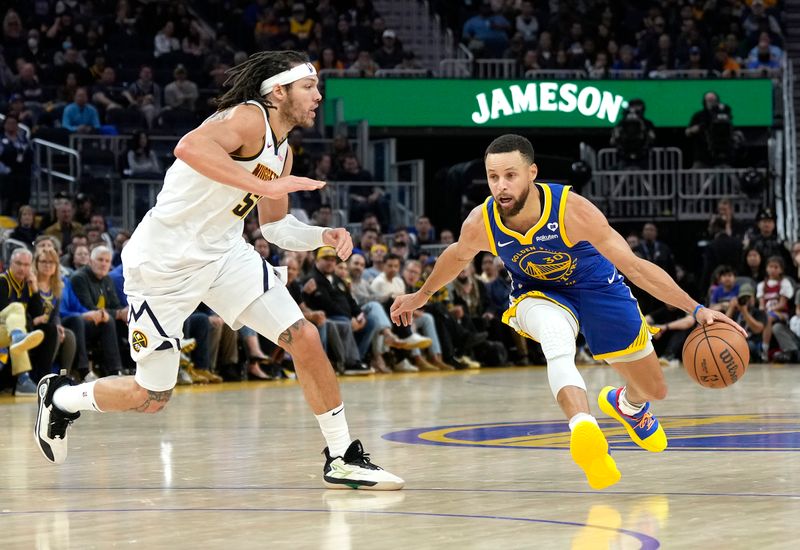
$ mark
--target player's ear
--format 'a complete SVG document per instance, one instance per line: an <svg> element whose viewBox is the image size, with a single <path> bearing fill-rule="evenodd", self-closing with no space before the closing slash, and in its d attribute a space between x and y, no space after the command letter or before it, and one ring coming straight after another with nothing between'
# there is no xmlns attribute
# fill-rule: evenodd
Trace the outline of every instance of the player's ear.
<svg viewBox="0 0 800 550"><path fill-rule="evenodd" d="M530 177L531 181L535 181L538 174L538 168L536 164L532 163L530 167Z"/></svg>

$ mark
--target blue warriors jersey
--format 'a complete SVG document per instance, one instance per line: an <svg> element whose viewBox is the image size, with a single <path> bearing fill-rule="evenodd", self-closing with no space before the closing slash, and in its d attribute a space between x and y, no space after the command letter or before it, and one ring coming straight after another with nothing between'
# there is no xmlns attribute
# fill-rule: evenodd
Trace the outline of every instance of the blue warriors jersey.
<svg viewBox="0 0 800 550"><path fill-rule="evenodd" d="M486 198L483 209L484 221L492 252L501 258L511 278L510 306L503 316L503 321L509 324L516 313L516 306L523 298L530 297L549 300L564 308L572 315L596 358L603 359L635 352L644 348L649 340L648 328L629 289L613 264L598 252L594 246L585 241L572 243L567 236L564 226L565 211L570 187L536 182L530 192L540 192L542 211L539 221L524 234L507 228L503 223L493 197Z"/></svg>

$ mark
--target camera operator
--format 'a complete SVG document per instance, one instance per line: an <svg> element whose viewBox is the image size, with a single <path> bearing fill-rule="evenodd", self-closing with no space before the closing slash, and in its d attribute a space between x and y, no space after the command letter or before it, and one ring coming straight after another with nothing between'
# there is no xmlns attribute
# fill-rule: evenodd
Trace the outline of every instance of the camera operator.
<svg viewBox="0 0 800 550"><path fill-rule="evenodd" d="M754 287L750 284L744 284L740 286L737 300L730 300L726 315L735 321L746 330L748 335L747 339L751 357L755 358L760 357L762 344L762 333L766 325L766 313L758 308L754 298L755 294Z"/></svg>
<svg viewBox="0 0 800 550"><path fill-rule="evenodd" d="M719 96L714 92L706 92L703 97L703 108L692 116L689 126L685 131L685 135L692 140L694 159L693 168L706 168L714 166L727 165L732 163L736 138L733 128L733 116L729 106L720 102Z"/></svg>
<svg viewBox="0 0 800 550"><path fill-rule="evenodd" d="M649 152L655 140L654 126L651 121L645 118L645 102L640 99L631 99L621 119L612 132L610 144L617 147L618 169L632 168L637 169L647 169Z"/></svg>

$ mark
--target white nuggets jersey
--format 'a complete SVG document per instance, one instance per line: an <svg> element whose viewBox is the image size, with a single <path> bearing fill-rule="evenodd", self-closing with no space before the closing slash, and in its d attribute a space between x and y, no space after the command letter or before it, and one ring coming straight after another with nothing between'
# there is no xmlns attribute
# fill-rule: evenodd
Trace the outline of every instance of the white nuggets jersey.
<svg viewBox="0 0 800 550"><path fill-rule="evenodd" d="M144 218L142 225L153 223L168 228L169 243L161 243L175 252L180 248L183 259L212 260L231 249L232 245L242 239L244 219L262 197L215 181L199 173L178 158L167 172L155 205ZM236 163L266 182L277 178L282 174L289 144L285 140L279 144L269 125L265 107L257 102L248 100L247 104L257 105L263 112L266 132L262 149L257 155L245 158L230 155ZM230 108L210 116L206 121L215 120L228 116ZM168 235L159 235L163 239Z"/></svg>

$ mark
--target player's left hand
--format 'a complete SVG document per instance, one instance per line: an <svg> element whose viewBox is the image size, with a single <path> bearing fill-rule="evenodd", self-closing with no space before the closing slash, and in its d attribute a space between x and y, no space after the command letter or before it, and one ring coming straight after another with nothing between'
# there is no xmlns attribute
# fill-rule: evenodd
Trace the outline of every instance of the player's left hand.
<svg viewBox="0 0 800 550"><path fill-rule="evenodd" d="M734 327L747 339L747 332L741 326L722 312L703 307L699 309L695 318L698 323L702 325L711 325L716 321L728 323L730 325Z"/></svg>
<svg viewBox="0 0 800 550"><path fill-rule="evenodd" d="M323 241L326 245L334 247L338 256L341 260L346 261L351 255L353 247L353 242L350 234L345 228L329 228L324 231L323 236Z"/></svg>

